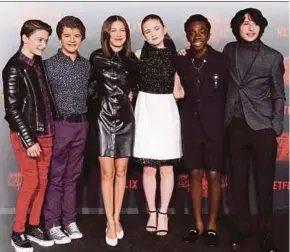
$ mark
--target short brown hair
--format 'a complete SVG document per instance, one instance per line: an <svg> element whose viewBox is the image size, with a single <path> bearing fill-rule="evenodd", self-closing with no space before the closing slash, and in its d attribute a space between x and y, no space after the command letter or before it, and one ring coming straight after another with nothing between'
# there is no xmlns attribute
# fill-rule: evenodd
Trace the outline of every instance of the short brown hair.
<svg viewBox="0 0 290 252"><path fill-rule="evenodd" d="M51 33L52 35L52 30L51 26L44 22L40 20L35 20L33 19L25 21L23 25L22 26L20 33L21 42L20 43L20 49L21 49L23 45L22 36L25 35L28 37L30 37L35 31L40 30L44 30L48 32L50 37Z"/></svg>
<svg viewBox="0 0 290 252"><path fill-rule="evenodd" d="M66 16L60 20L57 25L56 30L57 35L60 40L64 27L67 27L73 29L79 29L82 36L82 40L84 40L86 37L86 29L83 23L79 18L72 16Z"/></svg>
<svg viewBox="0 0 290 252"><path fill-rule="evenodd" d="M124 46L125 52L127 56L130 56L132 52L131 49L131 45L130 30L128 25L126 21L123 17L116 15L114 15L109 17L104 21L101 32L101 44L104 55L107 57L111 56L110 54L109 47L110 45L109 44L111 27L114 22L119 21L123 23L125 27L126 35L126 40L124 44Z"/></svg>

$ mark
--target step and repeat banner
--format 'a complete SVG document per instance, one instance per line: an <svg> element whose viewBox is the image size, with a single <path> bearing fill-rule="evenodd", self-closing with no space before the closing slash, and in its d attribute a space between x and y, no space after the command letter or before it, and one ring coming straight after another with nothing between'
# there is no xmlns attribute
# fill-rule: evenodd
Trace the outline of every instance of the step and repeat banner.
<svg viewBox="0 0 290 252"><path fill-rule="evenodd" d="M284 61L286 72L284 77L287 100L285 108L284 134L278 138L278 152L276 178L273 184L274 198L274 210L289 209L289 78L288 74L289 68L289 2L203 2L110 2L16 2L0 2L0 25L1 29L0 52L0 68L1 72L7 61L18 48L20 40L19 32L23 22L29 19L40 19L50 24L54 29L47 48L44 58L49 57L56 53L59 45L55 30L56 24L63 16L72 15L79 17L87 27L87 35L80 52L83 56L88 57L93 50L100 47L100 34L102 23L108 16L116 14L123 16L130 26L133 50L141 48L143 44L143 39L140 30L140 23L144 16L153 13L160 15L167 27L169 33L178 48L182 48L188 45L183 28L184 23L190 15L199 13L205 15L211 23L212 27L210 43L216 50L222 50L225 44L234 40L230 27L230 20L238 10L251 7L260 9L269 22L262 39L264 43L280 51L284 56ZM0 155L1 162L0 167L1 172L0 181L0 213L13 213L17 192L22 182L9 140L9 131L8 126L4 119L3 85L0 79L0 144L1 148ZM78 192L78 206L83 213L103 213L102 200L100 190L100 172L94 155L88 147L83 173L79 181ZM131 162L129 169L126 193L123 208L124 213L136 213L145 212L146 207L142 184L142 168ZM176 179L174 192L169 211L177 213L187 213L190 205L189 182L187 173L182 172L182 167L176 167ZM229 189L229 182L225 174L222 183L223 192L221 212L228 213L230 204ZM254 183L251 177L249 198L252 212L256 212ZM206 203L208 195L208 184L205 176L202 180L202 193ZM207 203L203 211L207 213Z"/></svg>

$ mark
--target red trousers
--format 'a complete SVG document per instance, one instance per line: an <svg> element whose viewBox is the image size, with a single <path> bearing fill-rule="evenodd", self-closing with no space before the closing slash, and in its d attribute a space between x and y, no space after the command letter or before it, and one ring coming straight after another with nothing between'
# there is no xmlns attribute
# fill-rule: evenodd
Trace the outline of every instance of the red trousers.
<svg viewBox="0 0 290 252"><path fill-rule="evenodd" d="M36 158L31 158L27 156L26 151L21 142L17 133L13 132L10 135L10 137L15 156L20 168L20 172L22 177L22 182L17 199L15 213L14 225L13 230L16 232L24 232L28 209L30 206L30 211L29 224L34 225L39 225L40 220L40 216L47 184L48 173L49 169L51 156L52 152L52 146L53 140L51 136L47 137L38 137L38 142L41 148L42 152L40 157Z"/></svg>

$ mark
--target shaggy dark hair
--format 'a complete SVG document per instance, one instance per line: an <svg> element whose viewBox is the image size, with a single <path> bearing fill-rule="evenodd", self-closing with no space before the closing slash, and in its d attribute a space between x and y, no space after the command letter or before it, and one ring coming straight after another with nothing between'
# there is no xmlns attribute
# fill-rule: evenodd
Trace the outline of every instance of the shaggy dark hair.
<svg viewBox="0 0 290 252"><path fill-rule="evenodd" d="M84 25L80 19L76 17L72 16L66 16L60 20L57 25L56 30L57 35L60 40L64 27L67 27L73 29L79 29L82 36L82 40L84 40L86 37L86 29Z"/></svg>
<svg viewBox="0 0 290 252"><path fill-rule="evenodd" d="M245 15L247 14L249 15L251 20L255 22L259 27L260 25L260 31L259 35L257 39L260 40L268 23L267 19L263 16L260 10L253 8L247 8L237 12L233 18L232 17L231 24L232 32L233 34L239 42L242 39L240 35L240 27L244 21L245 19Z"/></svg>

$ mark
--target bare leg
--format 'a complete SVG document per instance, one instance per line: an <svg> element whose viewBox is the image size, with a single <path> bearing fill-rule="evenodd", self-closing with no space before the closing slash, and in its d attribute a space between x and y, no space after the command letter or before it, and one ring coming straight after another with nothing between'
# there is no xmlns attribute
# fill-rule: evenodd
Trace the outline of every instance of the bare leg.
<svg viewBox="0 0 290 252"><path fill-rule="evenodd" d="M200 233L203 233L204 229L204 225L202 219L202 195L201 180L203 172L202 170L192 170L191 173L191 192L193 208L193 212L196 224L196 228L199 229Z"/></svg>
<svg viewBox="0 0 290 252"><path fill-rule="evenodd" d="M210 209L210 216L208 225L208 229L217 230L216 220L219 209L220 200L221 192L221 177L220 172L214 171L210 171L208 172L207 173L207 177L209 184L209 191L210 205L209 203Z"/></svg>
<svg viewBox="0 0 290 252"><path fill-rule="evenodd" d="M173 166L161 166L160 169L161 182L160 185L161 197L161 201L160 212L163 213L167 213L173 190L174 186L174 177ZM160 230L168 230L168 216L163 214L159 214L158 217L158 224L157 231ZM167 234L167 232L159 232L156 234L161 236Z"/></svg>
<svg viewBox="0 0 290 252"><path fill-rule="evenodd" d="M143 173L143 186L146 198L148 209L150 211L155 211L156 209L155 196L156 198L156 167L144 166ZM155 227L157 222L156 213L149 213L149 220L148 218L147 226L151 226ZM156 229L152 228L147 228L146 227L147 231L152 232L156 231Z"/></svg>
<svg viewBox="0 0 290 252"><path fill-rule="evenodd" d="M101 170L101 184L102 194L104 205L107 221L108 228L107 235L110 239L116 238L116 234L115 223L113 213L114 202L113 187L115 173L115 169L114 158L106 157L99 157L100 164Z"/></svg>
<svg viewBox="0 0 290 252"><path fill-rule="evenodd" d="M126 183L126 178L128 163L128 158L116 158L115 161L116 172L114 190L114 197L115 195L114 202L114 218L116 230L118 233L122 231L122 227L120 223L120 215L125 191Z"/></svg>

